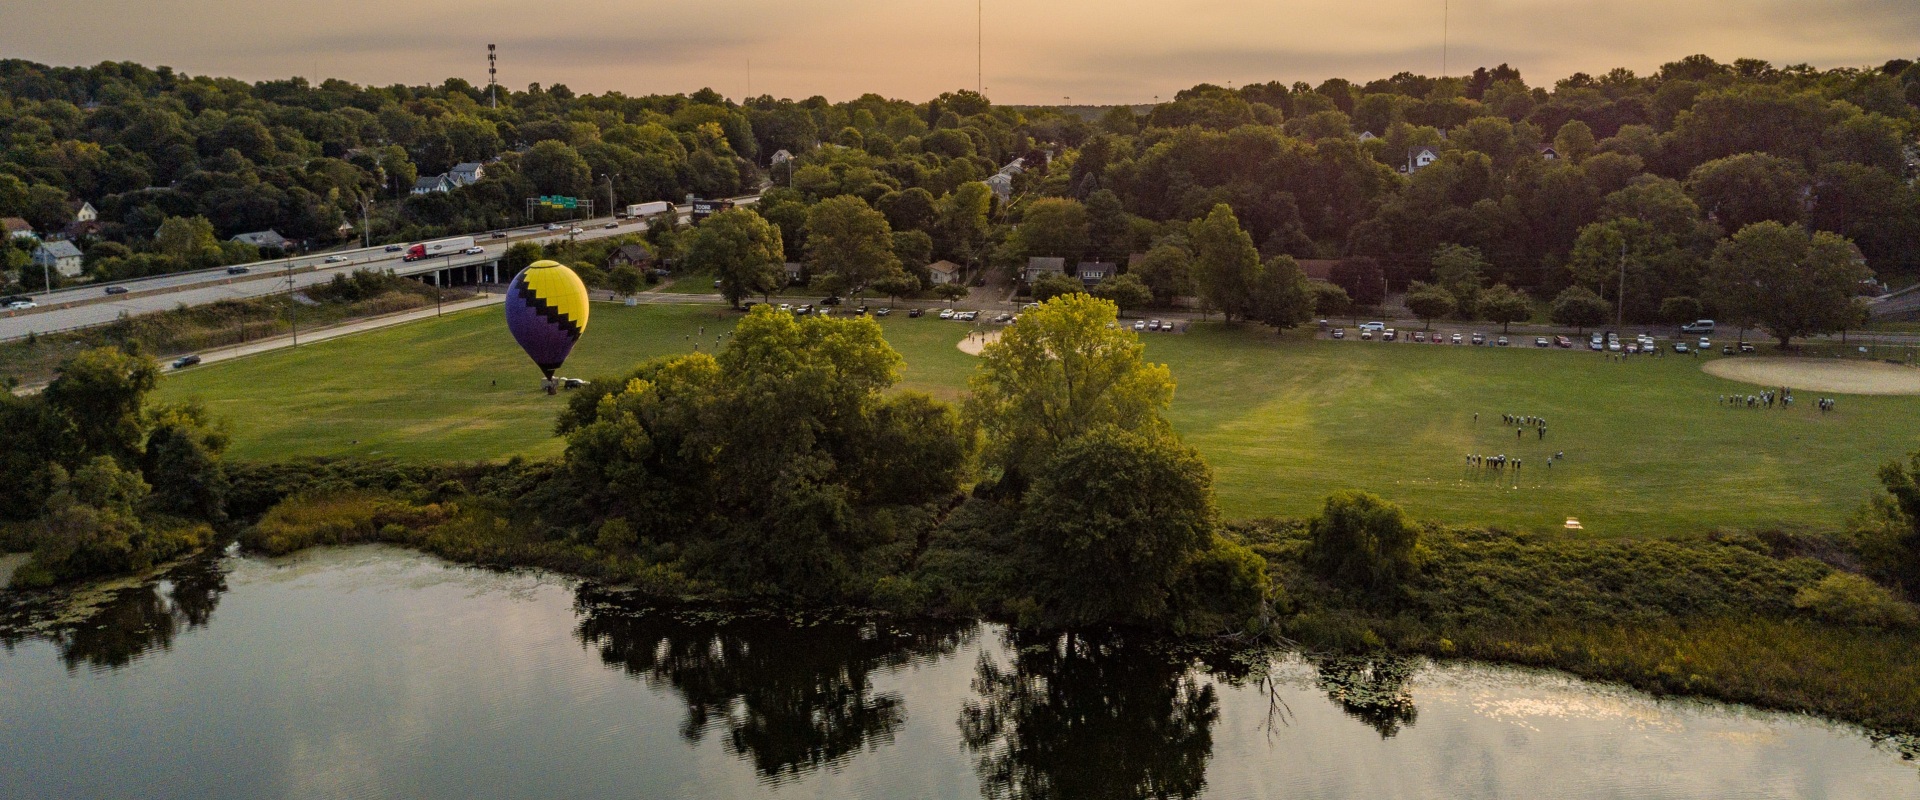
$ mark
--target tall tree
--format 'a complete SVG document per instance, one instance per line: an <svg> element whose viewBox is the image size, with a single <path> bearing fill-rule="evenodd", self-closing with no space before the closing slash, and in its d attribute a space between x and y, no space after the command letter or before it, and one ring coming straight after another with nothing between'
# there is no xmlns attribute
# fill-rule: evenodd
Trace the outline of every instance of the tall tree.
<svg viewBox="0 0 1920 800"><path fill-rule="evenodd" d="M841 195L824 200L809 209L807 222L809 265L815 275L835 276L848 293L857 295L873 283L901 273L902 266L893 249L892 231L885 217L857 196Z"/></svg>
<svg viewBox="0 0 1920 800"><path fill-rule="evenodd" d="M1189 235L1193 250L1192 279L1205 306L1221 311L1229 322L1246 316L1255 301L1254 282L1260 267L1259 256L1249 234L1241 228L1232 208L1225 204L1218 204L1202 219L1191 224Z"/></svg>
<svg viewBox="0 0 1920 800"><path fill-rule="evenodd" d="M748 208L737 208L713 214L691 231L684 245L683 264L691 271L712 273L719 280L722 295L734 306L749 294L762 294L765 298L784 284L785 274L783 264L784 250L779 229Z"/></svg>
<svg viewBox="0 0 1920 800"><path fill-rule="evenodd" d="M1873 275L1856 257L1851 242L1836 234L1821 231L1810 236L1803 227L1768 221L1751 224L1717 246L1711 259L1708 286L1714 305L1738 324L1758 324L1776 338L1784 349L1794 337L1829 333L1855 324L1859 317L1856 299L1861 283Z"/></svg>
<svg viewBox="0 0 1920 800"><path fill-rule="evenodd" d="M1502 332L1506 333L1511 323L1527 320L1532 316L1533 306L1531 299L1524 294L1503 283L1487 289L1479 298L1478 309L1481 318L1502 325Z"/></svg>
<svg viewBox="0 0 1920 800"><path fill-rule="evenodd" d="M1041 198L1030 202L1012 236L1020 258L1041 256L1064 257L1070 265L1078 262L1090 246L1089 221L1087 208L1076 200L1060 198Z"/></svg>

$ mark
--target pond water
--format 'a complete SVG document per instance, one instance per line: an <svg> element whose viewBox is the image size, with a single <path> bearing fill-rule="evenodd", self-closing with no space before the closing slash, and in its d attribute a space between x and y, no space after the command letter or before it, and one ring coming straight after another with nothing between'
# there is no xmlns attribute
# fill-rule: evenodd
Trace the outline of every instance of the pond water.
<svg viewBox="0 0 1920 800"><path fill-rule="evenodd" d="M1164 797L1251 798L1920 798L1920 769L1851 726L1718 704L1668 701L1550 673L1465 663L1299 657L1210 668L1170 657L1147 642L1111 637L1020 637L987 623L898 626L666 610L549 574L472 570L390 547L317 550L287 559L215 558L104 597L92 614L34 627L16 607L0 660L0 798L1109 798Z"/></svg>

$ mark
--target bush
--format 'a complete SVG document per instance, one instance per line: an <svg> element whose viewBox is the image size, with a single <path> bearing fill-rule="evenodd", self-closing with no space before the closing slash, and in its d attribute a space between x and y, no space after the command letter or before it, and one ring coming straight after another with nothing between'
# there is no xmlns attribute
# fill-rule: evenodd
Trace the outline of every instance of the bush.
<svg viewBox="0 0 1920 800"><path fill-rule="evenodd" d="M1194 554L1172 591L1172 607L1176 614L1174 631L1183 635L1200 635L1235 632L1254 634L1265 630L1268 602L1279 592L1268 576L1266 560L1248 548L1216 533L1209 547Z"/></svg>
<svg viewBox="0 0 1920 800"><path fill-rule="evenodd" d="M1322 575L1342 585L1378 594L1398 591L1418 570L1421 558L1419 529L1409 521L1399 507L1369 493L1353 491L1340 491L1328 496L1322 514L1312 522L1310 560Z"/></svg>
<svg viewBox="0 0 1920 800"><path fill-rule="evenodd" d="M313 546L403 540L407 532L424 529L446 520L454 508L437 504L417 505L379 493L363 491L349 491L323 495L306 495L288 500L272 508L257 523L242 534L242 544L270 555L280 555Z"/></svg>
<svg viewBox="0 0 1920 800"><path fill-rule="evenodd" d="M1890 628L1911 627L1920 622L1920 613L1912 605L1902 602L1887 589L1862 576L1835 571L1817 584L1802 589L1795 595L1792 605L1828 622L1852 626Z"/></svg>

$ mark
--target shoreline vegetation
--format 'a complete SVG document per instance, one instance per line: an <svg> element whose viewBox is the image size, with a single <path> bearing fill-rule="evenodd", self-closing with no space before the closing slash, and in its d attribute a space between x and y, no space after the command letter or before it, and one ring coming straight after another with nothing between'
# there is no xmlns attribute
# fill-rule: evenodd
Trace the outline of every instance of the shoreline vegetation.
<svg viewBox="0 0 1920 800"><path fill-rule="evenodd" d="M1211 470L1163 418L1174 388L1166 366L1146 362L1137 335L1116 326L1113 303L1073 293L1043 303L986 349L959 408L918 393L890 391L902 363L871 319L800 319L762 307L746 315L720 352L654 358L621 378L596 378L569 398L554 427L568 444L560 458L451 465L351 459L227 463L225 433L196 406L151 404L152 360L105 347L75 355L43 394L0 400L0 428L13 437L0 477L14 487L3 531L10 549L34 550L15 585L31 589L138 571L225 540L273 556L321 545L390 542L470 565L543 568L678 601L869 609L905 617L986 618L1037 631L1112 627L1150 632L1218 656L1283 646L1364 657L1407 653L1554 668L1663 695L1701 696L1834 718L1895 738L1908 754L1920 729L1920 664L1901 657L1920 639L1920 615L1901 596L1920 583L1920 454L1880 471L1886 492L1834 533L1787 529L1673 538L1582 539L1415 521L1395 505L1363 492L1336 491L1313 518L1223 521L1214 503Z"/></svg>

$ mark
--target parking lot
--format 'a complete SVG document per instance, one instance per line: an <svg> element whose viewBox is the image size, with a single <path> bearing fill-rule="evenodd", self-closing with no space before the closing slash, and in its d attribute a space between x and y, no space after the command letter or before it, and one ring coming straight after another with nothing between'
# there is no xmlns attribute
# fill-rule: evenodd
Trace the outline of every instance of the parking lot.
<svg viewBox="0 0 1920 800"><path fill-rule="evenodd" d="M1699 353L1730 355L1755 352L1752 342L1703 335L1657 336L1645 331L1625 333L1610 330L1586 331L1569 334L1502 333L1476 330L1440 330L1396 328L1385 322L1365 322L1358 325L1340 325L1321 319L1318 338L1366 342L1501 347L1523 347L1590 351L1624 356L1647 354L1693 355Z"/></svg>

